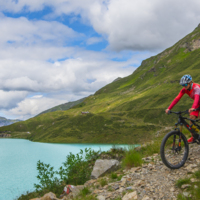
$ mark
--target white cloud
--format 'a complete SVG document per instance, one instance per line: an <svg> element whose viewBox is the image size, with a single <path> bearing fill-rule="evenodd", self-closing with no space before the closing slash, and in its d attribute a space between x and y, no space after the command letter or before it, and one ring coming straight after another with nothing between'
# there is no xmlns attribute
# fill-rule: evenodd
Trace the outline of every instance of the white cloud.
<svg viewBox="0 0 200 200"><path fill-rule="evenodd" d="M86 45L90 45L98 43L104 40L102 39L104 38L96 37L92 37L88 39L86 43L88 44Z"/></svg>
<svg viewBox="0 0 200 200"><path fill-rule="evenodd" d="M43 95L36 95L31 97L33 99L39 99L43 97Z"/></svg>
<svg viewBox="0 0 200 200"><path fill-rule="evenodd" d="M152 54L140 55L133 55L126 61L117 62L110 59L118 58L123 59L123 54L117 54L106 52L98 52L88 51L74 47L70 47L70 49L61 47L53 47L51 48L38 46L32 49L29 47L20 47L15 49L10 47L5 49L2 55L3 59L0 60L0 89L6 91L15 92L19 99L8 96L6 100L7 104L0 104L0 108L4 109L4 113L12 118L17 118L26 119L38 114L46 109L68 101L73 101L92 94L105 85L111 82L118 77L123 77L131 74L140 63L142 59L150 56ZM42 52L45 52L44 59L54 58L55 60L64 55L69 58L63 61L49 62L42 60L43 55ZM41 96L45 93L49 97ZM32 97L26 97L32 93ZM20 97L21 92L24 96ZM94 80L91 82L87 80Z"/></svg>
<svg viewBox="0 0 200 200"><path fill-rule="evenodd" d="M99 33L107 35L111 50L118 50L128 49L135 50L148 50L163 49L172 45L196 27L200 21L200 14L199 10L200 6L200 2L196 0L186 1L175 0L177 1L167 0L162 1L156 0L149 1L147 0L136 1L128 0L110 0L108 4L92 4L88 13L88 17L95 30Z"/></svg>
<svg viewBox="0 0 200 200"><path fill-rule="evenodd" d="M28 93L25 91L6 91L0 90L0 109L9 109L17 106L17 103L21 101L26 97Z"/></svg>
<svg viewBox="0 0 200 200"><path fill-rule="evenodd" d="M167 48L176 42L194 29L200 21L200 14L199 10L200 4L200 0L191 0L190 2L186 0L162 0L164 1L154 0L151 1L147 0L136 1L128 0L76 0L71 1L65 0L59 0L55 1L51 0L41 0L29 1L21 0L15 1L9 0L0 2L0 6L1 10L9 10L13 12L19 12L23 10L25 5L28 11L37 11L42 10L45 6L49 6L53 8L53 13L51 13L51 17L61 16L63 14L70 15L68 14L81 15L83 23L91 24L98 33L103 35L107 38L110 45L110 49L118 51L126 49L143 51L144 50L155 50ZM47 38L48 34L46 34Z"/></svg>
<svg viewBox="0 0 200 200"><path fill-rule="evenodd" d="M74 55L75 58L68 59L64 61L60 62L51 63L38 60L25 60L21 61L15 60L0 60L0 68L1 72L0 77L0 89L5 90L30 91L28 92L51 92L59 90L64 90L71 91L76 90L80 87L79 91L84 90L90 90L91 92L95 91L96 87L91 88L90 84L85 81L88 79L94 79L98 80L94 83L98 85L98 82L104 81L104 84L108 83L114 79L118 76L125 76L132 72L135 68L124 70L123 67L127 66L127 62L122 62L120 63L108 60L105 55L101 53L87 52L83 51L82 56L80 52L79 55ZM84 54L88 54L87 56Z"/></svg>
<svg viewBox="0 0 200 200"><path fill-rule="evenodd" d="M66 103L66 101L57 99L42 97L35 97L33 98L26 98L18 103L16 107L10 109L5 111L5 110L3 111L4 113L12 118L16 118L24 120L36 115L42 112L43 111L60 104L65 103Z"/></svg>
<svg viewBox="0 0 200 200"><path fill-rule="evenodd" d="M126 0L76 0L71 1L65 0L59 0L55 1L51 0L30 1L20 0L16 4L14 1L9 0L0 2L1 10L7 9L17 13L26 6L28 10L32 11L35 10L42 10L45 5L52 6L54 11L53 16L60 16L63 14L73 14L82 16L81 20L86 23L90 23L96 31L100 34L107 36L111 49L116 50L122 50L126 49L137 50L148 50L163 49L172 45L194 29L200 21L200 11L199 13L200 4L200 0L193 0L189 1L185 0L165 0L161 1L157 0L142 0L138 1Z"/></svg>
<svg viewBox="0 0 200 200"><path fill-rule="evenodd" d="M29 20L24 17L15 18L7 17L0 12L0 25L1 29L0 36L0 93L2 98L0 100L0 110L4 109L5 115L15 116L21 118L28 118L33 116L44 110L62 103L79 99L90 94L119 77L123 77L132 73L142 60L155 54L155 51L166 48L172 45L196 27L200 21L200 2L196 0L192 0L189 2L185 0L162 0L164 1L154 0L150 1L146 0L135 1L129 0L75 0L71 1L65 0L36 0L32 1L22 0L9 0L0 2L0 11L22 14L35 11L40 11L46 6L50 6L53 12L39 20ZM56 17L64 17L68 15L68 19L72 24L74 20L81 20L81 22L90 26L101 36L97 37L80 34L60 22L56 22ZM102 38L107 39L109 45L107 49L100 52L88 51L82 48L69 46L73 40L82 40L84 44L91 45L101 42ZM144 54L144 50L152 51ZM133 51L142 53L134 54ZM112 52L112 50L121 52Z"/></svg>
<svg viewBox="0 0 200 200"><path fill-rule="evenodd" d="M61 23L54 21L49 22L49 21L40 20L36 21L34 20L30 21L24 17L16 18L12 18L4 16L0 18L0 25L1 29L0 36L0 44L3 45L8 45L9 43L16 47L17 46L26 46L30 45L33 46L37 44L44 45L49 45L53 43L56 46L61 46L72 39L83 37L83 35L78 33L74 31L70 28L66 26Z"/></svg>

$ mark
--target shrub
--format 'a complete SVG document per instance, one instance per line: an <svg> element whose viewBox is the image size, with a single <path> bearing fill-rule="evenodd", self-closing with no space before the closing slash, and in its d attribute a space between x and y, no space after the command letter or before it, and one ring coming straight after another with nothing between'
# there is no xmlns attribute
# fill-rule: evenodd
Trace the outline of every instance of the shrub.
<svg viewBox="0 0 200 200"><path fill-rule="evenodd" d="M100 185L103 187L108 184L108 181L105 179L101 179L100 181Z"/></svg>
<svg viewBox="0 0 200 200"><path fill-rule="evenodd" d="M80 195L84 197L89 194L91 193L89 189L87 188L89 187L85 187L80 193Z"/></svg>
<svg viewBox="0 0 200 200"><path fill-rule="evenodd" d="M118 177L116 173L111 173L111 179L117 179L117 177Z"/></svg>
<svg viewBox="0 0 200 200"><path fill-rule="evenodd" d="M123 149L125 148L120 147L115 146L117 145L113 145L111 149L111 152L114 153L122 153L123 154L125 150Z"/></svg>
<svg viewBox="0 0 200 200"><path fill-rule="evenodd" d="M37 163L37 167L38 173L37 179L39 180L39 184L34 184L36 191L32 192L27 192L27 193L20 196L19 199L24 200L24 199L28 199L40 196L42 196L50 191L56 194L56 195L60 195L62 193L64 185L69 184L76 185L85 183L86 181L90 179L91 171L92 171L91 164L92 163L98 158L100 151L95 152L94 150L88 149L83 150L79 150L81 151L75 155L71 153L66 157L66 161L62 164L65 166L61 166L58 171L54 171L54 168L49 165L51 164L45 164L39 160ZM86 187L82 192L84 196L85 195L89 194L89 191ZM90 199L90 197L87 198Z"/></svg>
<svg viewBox="0 0 200 200"><path fill-rule="evenodd" d="M161 141L163 137L162 136L160 141L159 139L154 141L155 142L151 144L147 144L146 146L141 147L141 151L140 151L143 156L148 156L152 155L156 153L159 153L160 151L160 147Z"/></svg>
<svg viewBox="0 0 200 200"><path fill-rule="evenodd" d="M58 186L60 182L56 176L55 177L56 171L52 170L55 169L49 165L51 164L45 164L41 162L40 163L40 159L37 163L37 168L39 175L38 173L37 179L39 179L39 184L34 184L34 186L36 189L36 191L38 191L42 189L45 189L50 190L54 189L57 184Z"/></svg>
<svg viewBox="0 0 200 200"><path fill-rule="evenodd" d="M100 152L100 151L95 152L94 150L88 149L86 147L85 151L85 155L82 149L79 151L81 152L75 155L71 153L68 155L66 161L62 164L64 164L64 170L60 172L62 174L63 172L66 176L63 177L63 180L68 184L72 184L76 185L83 184L88 180L90 179L90 177L92 169L90 166L90 162L91 162L97 158Z"/></svg>
<svg viewBox="0 0 200 200"><path fill-rule="evenodd" d="M141 165L143 161L142 162L142 158L141 154L135 151L134 148L130 147L132 148L128 148L130 149L126 151L125 157L122 161L122 165L125 167L134 167L141 166Z"/></svg>

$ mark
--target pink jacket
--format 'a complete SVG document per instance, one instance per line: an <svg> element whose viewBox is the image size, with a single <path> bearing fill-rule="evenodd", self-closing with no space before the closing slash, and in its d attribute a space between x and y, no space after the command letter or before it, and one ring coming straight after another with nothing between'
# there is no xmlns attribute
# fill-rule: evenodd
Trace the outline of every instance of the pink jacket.
<svg viewBox="0 0 200 200"><path fill-rule="evenodd" d="M170 110L175 106L185 93L189 95L188 96L194 100L194 102L192 106L192 108L196 108L195 109L199 107L200 105L200 85L196 83L193 83L192 88L191 90L187 90L184 88L182 89L178 95L172 102L168 108Z"/></svg>

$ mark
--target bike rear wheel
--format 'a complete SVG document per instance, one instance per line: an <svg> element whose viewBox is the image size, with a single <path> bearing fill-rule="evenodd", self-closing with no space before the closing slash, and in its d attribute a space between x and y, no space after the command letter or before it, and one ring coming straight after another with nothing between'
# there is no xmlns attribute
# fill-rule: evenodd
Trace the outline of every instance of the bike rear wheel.
<svg viewBox="0 0 200 200"><path fill-rule="evenodd" d="M185 163L188 157L189 151L189 146L186 138L183 134L178 131L172 131L165 135L165 136L162 141L160 149L161 158L163 162L168 168L173 169L177 169L183 166ZM181 142L179 146L179 141L180 135L181 133Z"/></svg>

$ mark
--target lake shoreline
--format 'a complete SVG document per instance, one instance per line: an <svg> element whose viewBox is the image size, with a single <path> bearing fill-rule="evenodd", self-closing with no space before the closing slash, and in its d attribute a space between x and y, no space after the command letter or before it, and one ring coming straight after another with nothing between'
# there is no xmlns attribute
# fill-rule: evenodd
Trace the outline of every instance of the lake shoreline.
<svg viewBox="0 0 200 200"><path fill-rule="evenodd" d="M27 138L22 138L14 137L10 136L12 137L0 137L0 141L2 139L22 139L27 140L31 142L45 143L54 144L89 144L104 145L131 145L129 146L134 145L138 145L140 144L136 144L134 143L135 144L121 143L123 144L119 143L102 143L88 142L90 143L86 142L67 142L69 143L63 142L64 143L60 142L42 141L36 140L34 141Z"/></svg>
<svg viewBox="0 0 200 200"><path fill-rule="evenodd" d="M90 148L95 151L100 150L106 152L110 150L114 145L110 144L73 143L59 143L53 143L33 142L27 139L21 138L0 138L0 170L3 172L1 177L0 184L0 199L14 199L27 191L31 191L34 190L34 183L39 183L36 177L38 173L37 170L37 164L38 160L45 163L49 164L55 168L53 169L58 169L66 159L66 156L71 152L74 154L80 153L80 149ZM130 147L126 144L117 144L115 148L122 147ZM11 192L10 188L12 188L12 192Z"/></svg>

